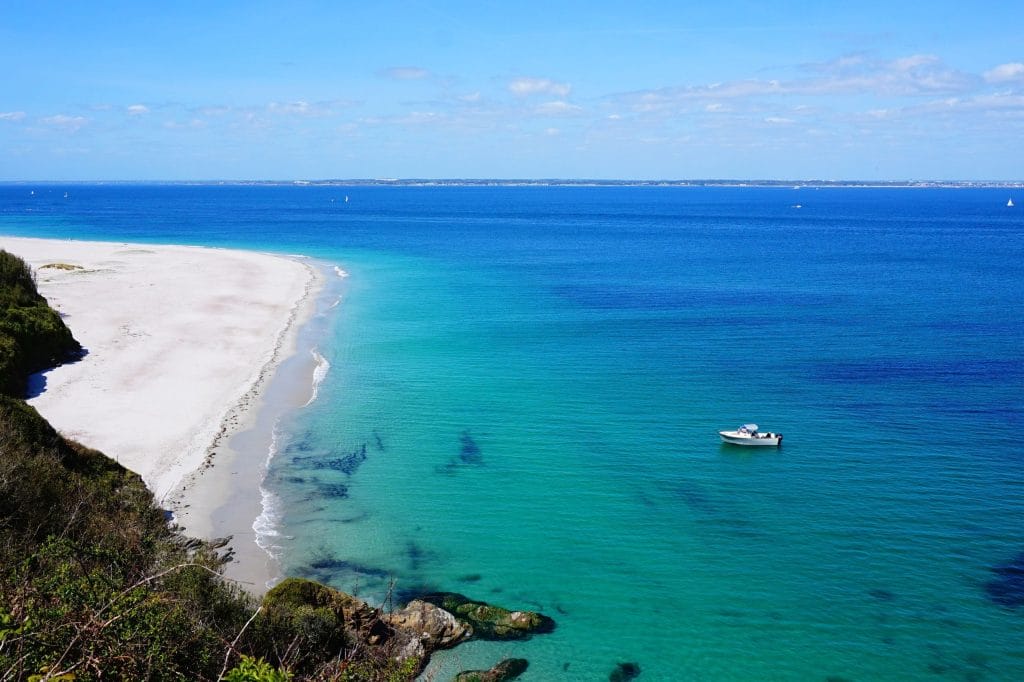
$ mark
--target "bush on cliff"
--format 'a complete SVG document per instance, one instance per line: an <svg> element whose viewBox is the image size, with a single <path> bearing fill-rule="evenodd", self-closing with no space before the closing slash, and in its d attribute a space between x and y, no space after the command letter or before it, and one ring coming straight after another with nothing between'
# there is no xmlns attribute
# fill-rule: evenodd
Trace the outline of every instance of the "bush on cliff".
<svg viewBox="0 0 1024 682"><path fill-rule="evenodd" d="M28 375L59 364L80 354L82 350L56 311L49 307L45 298L38 293L31 269L21 258L0 249L0 392L20 396L24 391Z"/></svg>

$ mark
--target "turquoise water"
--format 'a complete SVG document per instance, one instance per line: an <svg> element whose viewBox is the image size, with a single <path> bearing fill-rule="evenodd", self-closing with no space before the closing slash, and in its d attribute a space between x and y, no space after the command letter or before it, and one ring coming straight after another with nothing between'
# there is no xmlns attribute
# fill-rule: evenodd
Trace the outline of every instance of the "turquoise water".
<svg viewBox="0 0 1024 682"><path fill-rule="evenodd" d="M274 497L275 542L287 573L320 578L378 603L437 588L553 616L556 632L521 643L471 643L438 658L439 679L459 668L488 667L505 655L529 658L528 680L603 680L619 662L636 662L651 680L1009 680L1024 679L1024 451L1016 435L1024 393L1024 213L1006 207L1005 191L931 189L223 187L53 186L28 197L28 186L0 186L0 230L12 234L207 244L303 253L340 265L348 274L319 350L331 365L314 403L283 420L266 488ZM754 451L719 444L715 431L751 420L787 436L780 450Z"/></svg>

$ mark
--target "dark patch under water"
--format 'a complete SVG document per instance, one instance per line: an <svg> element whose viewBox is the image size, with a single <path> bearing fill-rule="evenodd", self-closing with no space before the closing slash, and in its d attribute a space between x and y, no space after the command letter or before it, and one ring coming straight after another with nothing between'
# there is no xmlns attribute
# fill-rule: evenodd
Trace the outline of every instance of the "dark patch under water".
<svg viewBox="0 0 1024 682"><path fill-rule="evenodd" d="M322 483L317 486L317 491L320 496L335 499L343 499L348 497L348 486L338 483Z"/></svg>
<svg viewBox="0 0 1024 682"><path fill-rule="evenodd" d="M639 664L632 662L626 662L624 663L619 663L612 671L609 675L609 682L626 682L635 679L640 675L641 671Z"/></svg>
<svg viewBox="0 0 1024 682"><path fill-rule="evenodd" d="M460 436L461 447L459 454L459 460L464 464L478 465L483 463L482 454L481 449L472 437L467 429Z"/></svg>
<svg viewBox="0 0 1024 682"><path fill-rule="evenodd" d="M984 587L990 599L995 603L1003 607L1014 608L1024 606L1024 552L1023 551L1007 564L994 567L990 570L997 576L992 580L986 583Z"/></svg>
<svg viewBox="0 0 1024 682"><path fill-rule="evenodd" d="M296 456L292 458L292 463L297 466L317 470L331 470L338 471L347 475L352 475L367 458L367 447L365 443L350 453L339 457L332 457L324 458L316 456Z"/></svg>
<svg viewBox="0 0 1024 682"><path fill-rule="evenodd" d="M413 541L409 541L406 546L406 553L409 560L409 564L412 571L416 571L420 570L427 559L427 551L420 545Z"/></svg>
<svg viewBox="0 0 1024 682"><path fill-rule="evenodd" d="M870 596L880 601L887 602L895 601L896 596L893 592L883 589L871 589L868 593Z"/></svg>
<svg viewBox="0 0 1024 682"><path fill-rule="evenodd" d="M328 583L337 582L338 577L356 575L384 580L395 574L392 571L351 561L340 559L329 553L322 553L311 560L307 566L297 569L297 573L305 577L312 577L322 582Z"/></svg>
<svg viewBox="0 0 1024 682"><path fill-rule="evenodd" d="M453 474L460 466L482 466L484 463L482 455L482 451L467 429L460 434L460 449L458 455L449 460L445 465L437 467L438 473L449 474Z"/></svg>

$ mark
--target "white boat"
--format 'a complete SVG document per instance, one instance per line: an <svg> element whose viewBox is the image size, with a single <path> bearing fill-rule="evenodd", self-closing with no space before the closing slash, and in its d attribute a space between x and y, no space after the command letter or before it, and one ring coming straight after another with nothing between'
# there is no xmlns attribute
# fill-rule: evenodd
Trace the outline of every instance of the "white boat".
<svg viewBox="0 0 1024 682"><path fill-rule="evenodd" d="M769 432L758 432L758 424L744 424L737 429L732 431L719 431L719 435L724 442L737 445L754 446L780 446L783 439L782 434Z"/></svg>
<svg viewBox="0 0 1024 682"><path fill-rule="evenodd" d="M1007 203L1006 206L1009 207L1014 207L1014 202L1013 204L1012 198L1009 198Z"/></svg>

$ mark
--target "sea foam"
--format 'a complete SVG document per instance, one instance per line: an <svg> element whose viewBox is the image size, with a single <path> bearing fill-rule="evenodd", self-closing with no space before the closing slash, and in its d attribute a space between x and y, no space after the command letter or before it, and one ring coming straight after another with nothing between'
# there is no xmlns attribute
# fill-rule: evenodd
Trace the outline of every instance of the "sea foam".
<svg viewBox="0 0 1024 682"><path fill-rule="evenodd" d="M303 406L304 407L308 406L314 402L318 396L319 387L326 376L330 366L329 361L314 348L311 352L316 362L316 366L313 373L311 396Z"/></svg>

